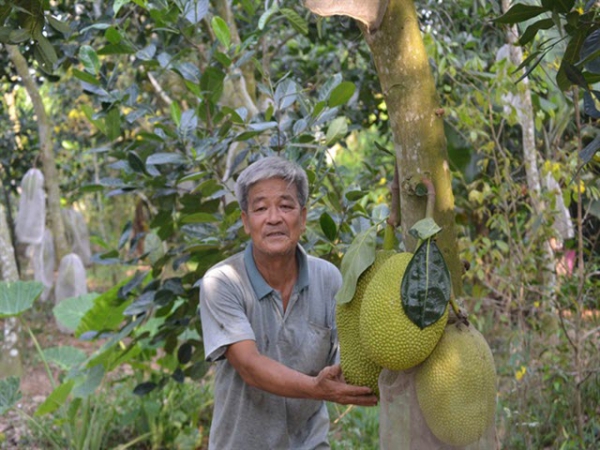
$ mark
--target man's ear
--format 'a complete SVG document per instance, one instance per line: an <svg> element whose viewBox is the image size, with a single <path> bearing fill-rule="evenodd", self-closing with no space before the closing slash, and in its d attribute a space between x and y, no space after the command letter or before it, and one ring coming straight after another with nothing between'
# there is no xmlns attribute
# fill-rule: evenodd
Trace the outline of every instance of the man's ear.
<svg viewBox="0 0 600 450"><path fill-rule="evenodd" d="M250 229L249 229L247 213L246 212L242 210L241 215L241 217L246 234L250 235Z"/></svg>
<svg viewBox="0 0 600 450"><path fill-rule="evenodd" d="M306 229L307 213L307 208L305 205L302 209L301 213L302 223L302 229L303 233Z"/></svg>

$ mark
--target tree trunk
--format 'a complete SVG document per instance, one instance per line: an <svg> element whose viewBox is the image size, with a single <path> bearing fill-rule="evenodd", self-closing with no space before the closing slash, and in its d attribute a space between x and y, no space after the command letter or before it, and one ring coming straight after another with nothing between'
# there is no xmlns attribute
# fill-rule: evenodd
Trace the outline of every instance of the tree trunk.
<svg viewBox="0 0 600 450"><path fill-rule="evenodd" d="M22 376L22 368L19 347L20 326L16 317L4 318L3 331L3 339L0 346L0 378L4 378L8 376ZM5 213L4 205L0 201L0 280L5 281L18 281L19 277L14 254L14 249Z"/></svg>
<svg viewBox="0 0 600 450"><path fill-rule="evenodd" d="M382 90L390 117L390 125L393 133L400 184L400 210L402 231L407 250L415 251L416 240L407 232L415 223L425 217L426 197L415 195L414 187L423 177L431 180L435 189L436 199L433 219L442 229L437 238L437 243L444 256L451 274L454 296L460 296L462 292L462 265L459 258L455 230L454 199L451 186L451 178L443 122L443 111L440 107L433 77L419 26L417 14L413 0L390 0L386 13L378 29L370 33L365 29L365 38L373 55Z"/></svg>
<svg viewBox="0 0 600 450"><path fill-rule="evenodd" d="M51 133L52 127L44 106L38 87L30 74L27 62L16 46L6 45L9 56L32 102L37 119L40 148L40 153L45 180L47 199L47 217L54 240L57 262L70 252L66 237L60 209L60 192L58 182L58 175L54 156Z"/></svg>

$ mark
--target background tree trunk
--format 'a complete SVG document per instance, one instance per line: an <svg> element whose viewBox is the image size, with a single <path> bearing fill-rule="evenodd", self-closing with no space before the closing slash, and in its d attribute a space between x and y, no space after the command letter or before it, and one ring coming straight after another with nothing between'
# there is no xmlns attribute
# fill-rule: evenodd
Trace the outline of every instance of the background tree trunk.
<svg viewBox="0 0 600 450"><path fill-rule="evenodd" d="M393 132L400 185L400 205L401 225L405 244L408 251L415 251L416 240L407 232L415 223L425 217L426 198L414 195L414 184L424 177L429 178L433 183L436 193L434 220L442 229L437 239L437 243L445 258L451 273L454 296L460 296L462 292L462 265L459 260L455 229L454 202L443 121L443 111L440 107L435 85L418 22L416 11L413 0L390 0L379 29L371 33L365 30L365 39L371 49L390 119L390 126Z"/></svg>
<svg viewBox="0 0 600 450"><path fill-rule="evenodd" d="M47 195L47 219L53 236L57 262L70 252L66 237L60 209L60 192L58 182L58 174L55 161L51 136L51 124L47 114L38 88L29 70L27 62L16 46L6 45L9 56L15 67L32 102L37 119L39 135L40 151Z"/></svg>
<svg viewBox="0 0 600 450"><path fill-rule="evenodd" d="M0 378L4 378L11 375L22 376L22 368L19 347L20 328L17 318L11 317L3 320L3 338L0 348ZM7 221L4 205L0 201L0 280L5 281L18 281L19 277L14 253L14 249Z"/></svg>

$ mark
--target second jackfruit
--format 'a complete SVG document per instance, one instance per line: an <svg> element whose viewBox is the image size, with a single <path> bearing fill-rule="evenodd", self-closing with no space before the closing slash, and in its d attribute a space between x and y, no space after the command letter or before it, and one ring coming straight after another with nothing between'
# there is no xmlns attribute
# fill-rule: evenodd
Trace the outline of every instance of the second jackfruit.
<svg viewBox="0 0 600 450"><path fill-rule="evenodd" d="M366 288L361 309L360 322L360 340L366 353L372 361L385 368L392 370L407 370L419 364L429 356L442 335L448 318L448 308L437 322L425 328L421 329L411 321L405 313L402 305L400 292L402 277L413 255L409 253L399 253L386 260L375 274Z"/></svg>

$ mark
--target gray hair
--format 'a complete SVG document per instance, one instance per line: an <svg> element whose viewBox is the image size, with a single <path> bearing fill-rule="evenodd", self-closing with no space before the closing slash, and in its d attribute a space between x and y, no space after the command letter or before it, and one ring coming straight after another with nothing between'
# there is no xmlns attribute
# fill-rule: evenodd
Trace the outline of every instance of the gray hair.
<svg viewBox="0 0 600 450"><path fill-rule="evenodd" d="M235 194L242 210L247 213L248 203L248 193L251 187L259 181L276 178L282 179L290 183L296 184L298 200L302 208L306 205L308 194L308 181L306 173L302 167L295 163L278 156L270 156L259 160L252 164L242 171L237 180L235 186Z"/></svg>

